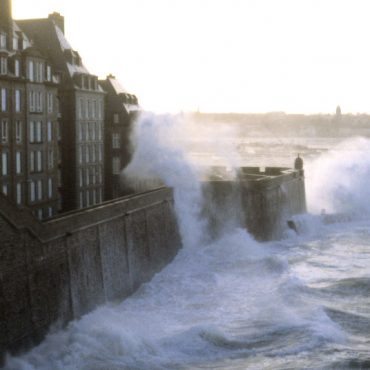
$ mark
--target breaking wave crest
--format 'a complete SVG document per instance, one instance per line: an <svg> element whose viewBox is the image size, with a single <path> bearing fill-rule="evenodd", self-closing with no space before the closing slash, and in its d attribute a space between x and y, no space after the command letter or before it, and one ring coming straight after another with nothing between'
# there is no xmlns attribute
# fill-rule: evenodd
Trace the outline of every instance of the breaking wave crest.
<svg viewBox="0 0 370 370"><path fill-rule="evenodd" d="M5 370L66 370L183 369L221 367L225 359L244 359L255 356L263 358L283 358L318 350L333 343L339 345L346 342L346 334L337 322L334 314L323 307L311 293L308 285L290 265L302 263L317 234L321 221L313 216L302 216L301 223L306 228L301 239L291 238L284 241L259 244L244 229L230 228L217 239L211 242L201 215L202 199L198 178L199 172L188 158L185 145L177 145L175 141L186 134L186 130L181 134L181 124L169 117L160 118L148 115L143 117L138 126L136 151L132 162L126 172L126 176L140 175L158 178L167 185L174 187L176 209L184 245L172 263L165 268L124 302L103 306L79 320L71 323L64 330L49 334L43 343L29 352L18 357L8 356ZM310 180L309 191L311 198L320 197L320 203L314 202L314 207L336 211L347 210L345 201L354 190L366 194L365 182L346 181L336 171L344 170L347 175L353 171L366 174L370 168L360 155L355 162L344 161L334 152L322 160L324 170L317 169ZM334 175L319 189L317 183L330 172ZM357 144L367 148L368 142L361 139ZM333 191L339 196L339 201L328 195Z"/></svg>

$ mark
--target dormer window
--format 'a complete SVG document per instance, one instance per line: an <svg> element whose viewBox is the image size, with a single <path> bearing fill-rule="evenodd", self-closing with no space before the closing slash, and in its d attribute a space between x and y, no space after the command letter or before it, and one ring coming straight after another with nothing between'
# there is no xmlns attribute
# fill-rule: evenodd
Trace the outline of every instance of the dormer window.
<svg viewBox="0 0 370 370"><path fill-rule="evenodd" d="M15 37L13 39L13 50L17 50L18 48L18 39L19 38Z"/></svg>

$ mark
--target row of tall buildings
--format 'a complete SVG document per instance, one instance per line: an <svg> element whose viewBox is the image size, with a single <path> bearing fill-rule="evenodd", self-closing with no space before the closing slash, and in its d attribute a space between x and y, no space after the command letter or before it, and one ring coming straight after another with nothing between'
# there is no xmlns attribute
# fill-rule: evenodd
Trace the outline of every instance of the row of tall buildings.
<svg viewBox="0 0 370 370"><path fill-rule="evenodd" d="M0 190L18 205L29 207L39 219L49 218L60 212L87 207L123 194L119 174L129 160L129 132L140 108L136 96L126 92L112 74L102 81L86 69L78 52L71 47L64 34L64 17L57 13L50 14L46 19L13 20L11 0L0 0L0 176Z"/></svg>

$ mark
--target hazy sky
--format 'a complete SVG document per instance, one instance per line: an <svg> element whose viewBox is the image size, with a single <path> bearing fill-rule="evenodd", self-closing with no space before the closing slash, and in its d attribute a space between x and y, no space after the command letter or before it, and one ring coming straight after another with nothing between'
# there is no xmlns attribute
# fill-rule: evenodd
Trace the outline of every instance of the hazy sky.
<svg viewBox="0 0 370 370"><path fill-rule="evenodd" d="M13 0L13 15L15 19L32 18L43 18L55 10L65 16L66 35L73 48L79 51L84 63L91 73L104 77L110 73L114 74L129 91L136 94L144 108L156 111L177 111L184 110L253 112L274 111L299 112L334 112L337 105L341 105L343 112L370 112L370 0L107 0L103 1L81 0Z"/></svg>

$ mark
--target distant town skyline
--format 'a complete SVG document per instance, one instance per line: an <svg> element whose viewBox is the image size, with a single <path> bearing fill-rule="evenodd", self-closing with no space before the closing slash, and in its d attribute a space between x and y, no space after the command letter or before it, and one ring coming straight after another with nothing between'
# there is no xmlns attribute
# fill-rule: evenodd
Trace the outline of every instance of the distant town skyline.
<svg viewBox="0 0 370 370"><path fill-rule="evenodd" d="M73 48L79 51L88 70L102 78L110 73L114 74L128 90L137 95L144 109L156 111L252 112L283 111L290 113L335 113L336 106L340 105L343 113L370 112L370 52L367 46L370 33L370 24L367 19L370 9L370 3L366 0L151 0L91 2L64 0L13 0L13 15L15 19L44 18L54 11L60 12L65 18L65 32Z"/></svg>

